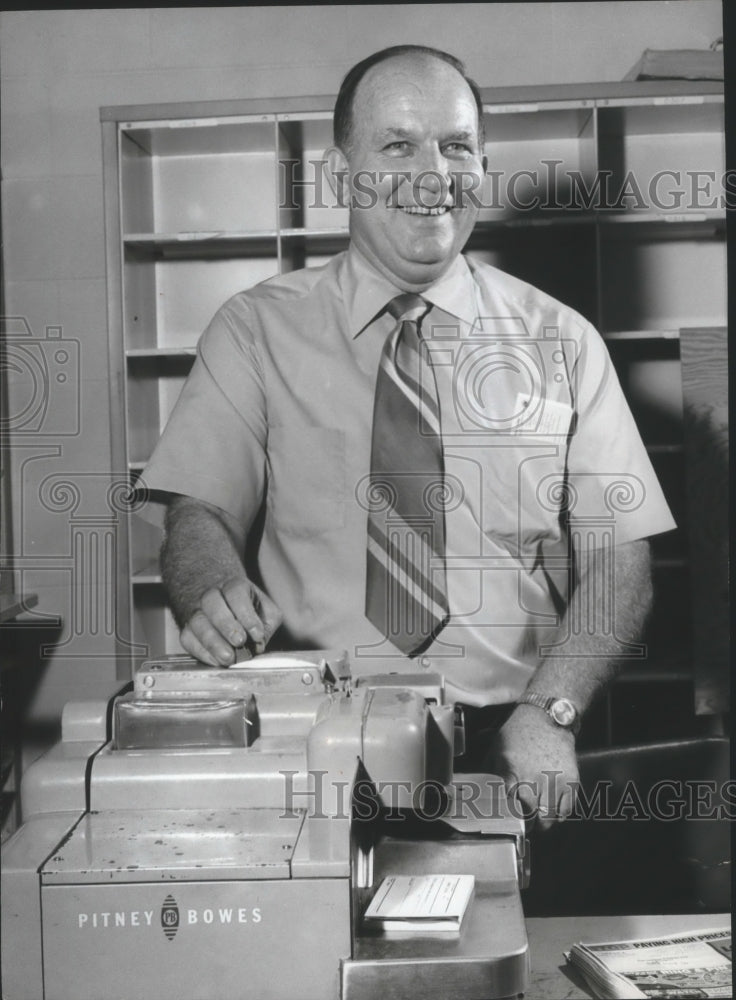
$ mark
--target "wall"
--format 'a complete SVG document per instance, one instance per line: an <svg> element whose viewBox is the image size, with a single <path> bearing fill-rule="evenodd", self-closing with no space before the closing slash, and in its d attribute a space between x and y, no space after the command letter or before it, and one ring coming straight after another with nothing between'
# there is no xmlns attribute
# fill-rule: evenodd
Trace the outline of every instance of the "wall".
<svg viewBox="0 0 736 1000"><path fill-rule="evenodd" d="M54 717L68 697L108 689L114 676L112 641L104 622L112 569L88 546L103 511L109 471L105 268L99 106L118 104L335 93L344 72L357 60L383 46L410 41L438 46L460 55L480 86L619 80L646 48L706 47L722 33L720 0L680 0L672 2L321 6L31 11L5 11L0 16L5 313L16 318L9 343L9 411L17 430L11 470L17 583L39 594L41 612L63 616L62 646L49 650L39 670L42 677L32 710L36 717ZM47 413L33 409L45 376L54 391ZM40 367L42 355L49 362L46 377ZM59 333L68 345L50 344Z"/></svg>

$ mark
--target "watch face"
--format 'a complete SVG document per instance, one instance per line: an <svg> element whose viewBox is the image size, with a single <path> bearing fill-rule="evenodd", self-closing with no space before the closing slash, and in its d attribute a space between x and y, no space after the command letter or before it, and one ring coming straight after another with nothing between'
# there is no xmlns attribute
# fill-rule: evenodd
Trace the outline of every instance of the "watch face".
<svg viewBox="0 0 736 1000"><path fill-rule="evenodd" d="M574 705L568 699L559 699L554 702L550 708L550 713L557 724L561 726L569 728L575 723L577 716L577 711Z"/></svg>

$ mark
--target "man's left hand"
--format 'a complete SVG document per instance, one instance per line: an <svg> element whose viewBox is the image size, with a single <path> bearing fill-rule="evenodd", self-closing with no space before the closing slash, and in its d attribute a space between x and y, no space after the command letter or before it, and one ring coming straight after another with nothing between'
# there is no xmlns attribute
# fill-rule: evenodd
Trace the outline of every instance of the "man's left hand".
<svg viewBox="0 0 736 1000"><path fill-rule="evenodd" d="M503 777L512 808L532 820L536 819L538 828L543 830L571 815L579 775L573 734L557 724L536 706L518 705L496 735L486 758L485 770Z"/></svg>

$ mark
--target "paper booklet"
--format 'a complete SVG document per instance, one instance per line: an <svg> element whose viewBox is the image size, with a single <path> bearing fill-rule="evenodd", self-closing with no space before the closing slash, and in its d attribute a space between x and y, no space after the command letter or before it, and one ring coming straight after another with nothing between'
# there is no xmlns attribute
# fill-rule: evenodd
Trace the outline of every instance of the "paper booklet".
<svg viewBox="0 0 736 1000"><path fill-rule="evenodd" d="M458 933L474 889L475 879L473 875L454 875L429 874L405 876L394 875L384 878L363 915L364 928L370 929L418 934L440 932L453 932Z"/></svg>
<svg viewBox="0 0 736 1000"><path fill-rule="evenodd" d="M725 998L733 996L730 927L709 930L685 932L655 938L591 944L577 943L564 957L579 970L598 998L648 998L688 1000L692 998Z"/></svg>
<svg viewBox="0 0 736 1000"><path fill-rule="evenodd" d="M724 80L724 51L711 49L704 50L658 50L646 49L640 59L623 79L627 80L668 79L711 80Z"/></svg>

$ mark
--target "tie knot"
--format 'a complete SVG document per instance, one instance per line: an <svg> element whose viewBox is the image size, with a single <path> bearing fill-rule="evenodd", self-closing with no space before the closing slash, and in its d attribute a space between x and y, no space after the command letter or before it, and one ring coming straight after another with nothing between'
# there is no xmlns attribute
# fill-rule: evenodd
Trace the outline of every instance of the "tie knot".
<svg viewBox="0 0 736 1000"><path fill-rule="evenodd" d="M412 293L405 293L395 297L389 302L386 308L389 313L397 320L411 320L416 321L422 317L430 309L430 304L419 295Z"/></svg>

